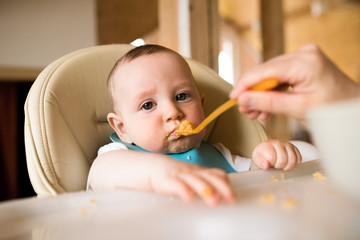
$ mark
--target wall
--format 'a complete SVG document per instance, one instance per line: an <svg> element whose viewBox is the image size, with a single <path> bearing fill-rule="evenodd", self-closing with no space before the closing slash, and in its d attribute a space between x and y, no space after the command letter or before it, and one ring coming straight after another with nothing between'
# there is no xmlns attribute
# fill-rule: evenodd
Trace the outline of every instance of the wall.
<svg viewBox="0 0 360 240"><path fill-rule="evenodd" d="M295 50L304 44L311 42L316 42L330 58L342 70L350 77L360 83L360 1L340 1L340 3L329 5L321 15L317 16L311 15L309 11L288 16L286 20L285 27L286 51L291 52Z"/></svg>
<svg viewBox="0 0 360 240"><path fill-rule="evenodd" d="M41 70L54 60L76 49L92 46L97 44L96 7L95 0L0 0L0 116L0 201L35 195L28 177L25 158L24 137L24 102L33 81Z"/></svg>
<svg viewBox="0 0 360 240"><path fill-rule="evenodd" d="M60 0L0 0L0 67L44 67L57 58L67 53L77 49L95 45L97 43L96 34L96 7L95 0Z"/></svg>

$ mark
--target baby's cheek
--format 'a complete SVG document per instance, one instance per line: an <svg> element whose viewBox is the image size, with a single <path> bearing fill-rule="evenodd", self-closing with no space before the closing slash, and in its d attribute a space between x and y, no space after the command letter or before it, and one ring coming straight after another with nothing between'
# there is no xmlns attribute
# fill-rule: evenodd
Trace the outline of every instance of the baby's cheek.
<svg viewBox="0 0 360 240"><path fill-rule="evenodd" d="M136 140L138 140L136 144L137 145L142 148L150 152L165 152L168 147L169 143L168 142L164 140L164 138L159 137L159 134L155 135L151 134L147 135L145 133Z"/></svg>

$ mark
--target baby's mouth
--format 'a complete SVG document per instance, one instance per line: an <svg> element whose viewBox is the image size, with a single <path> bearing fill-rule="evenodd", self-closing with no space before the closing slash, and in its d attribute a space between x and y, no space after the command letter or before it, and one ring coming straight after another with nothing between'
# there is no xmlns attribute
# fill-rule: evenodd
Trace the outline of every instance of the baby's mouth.
<svg viewBox="0 0 360 240"><path fill-rule="evenodd" d="M174 131L169 134L168 135L168 139L169 141L174 140L175 140L181 137L182 136L178 134L174 132L176 131Z"/></svg>

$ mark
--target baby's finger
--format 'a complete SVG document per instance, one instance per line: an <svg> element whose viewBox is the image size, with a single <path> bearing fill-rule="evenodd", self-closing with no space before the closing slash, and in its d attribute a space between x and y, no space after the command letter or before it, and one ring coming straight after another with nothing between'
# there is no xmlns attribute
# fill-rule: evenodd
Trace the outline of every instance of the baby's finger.
<svg viewBox="0 0 360 240"><path fill-rule="evenodd" d="M180 180L176 179L174 179L166 181L166 184L159 188L155 189L154 190L159 193L166 194L176 195L180 197L183 200L187 202L191 201L193 199L194 193L194 192L187 184Z"/></svg>
<svg viewBox="0 0 360 240"><path fill-rule="evenodd" d="M224 199L226 202L231 203L235 202L236 199L235 194L230 183L228 178L226 172L223 171L218 169L209 169L209 170L201 172L200 174L202 177L204 179L210 184L213 186L214 190L220 194L222 199Z"/></svg>
<svg viewBox="0 0 360 240"><path fill-rule="evenodd" d="M297 166L298 162L297 160L298 158L296 154L295 148L291 145L286 145L285 147L287 154L287 163L283 170L286 171L290 170Z"/></svg>
<svg viewBox="0 0 360 240"><path fill-rule="evenodd" d="M298 148L296 147L294 147L295 152L297 157L297 165L299 165L302 161L302 156Z"/></svg>
<svg viewBox="0 0 360 240"><path fill-rule="evenodd" d="M285 147L281 144L275 144L274 146L276 150L276 161L274 165L274 168L279 169L283 169L287 165L288 161L287 151Z"/></svg>
<svg viewBox="0 0 360 240"><path fill-rule="evenodd" d="M269 163L269 159L265 157L259 152L255 151L257 152L254 152L252 156L252 160L254 161L256 165L265 170L269 168L269 167L273 165L273 163L272 165L270 161Z"/></svg>
<svg viewBox="0 0 360 240"><path fill-rule="evenodd" d="M198 176L186 174L182 174L184 175L179 176L188 186L192 188L192 190L198 194L200 198L202 198L207 205L212 206L218 205L220 201L220 197L218 194L211 185L211 184L207 183L205 180Z"/></svg>

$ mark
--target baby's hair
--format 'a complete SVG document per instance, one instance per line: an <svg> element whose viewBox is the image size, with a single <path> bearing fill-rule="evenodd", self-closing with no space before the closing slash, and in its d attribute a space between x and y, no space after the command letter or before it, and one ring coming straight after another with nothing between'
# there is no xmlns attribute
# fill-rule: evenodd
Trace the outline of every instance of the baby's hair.
<svg viewBox="0 0 360 240"><path fill-rule="evenodd" d="M117 68L119 66L124 63L127 63L141 56L148 55L160 52L168 52L176 54L178 54L178 53L166 47L154 44L146 44L132 49L129 51L116 62L109 75L108 80L108 84Z"/></svg>
<svg viewBox="0 0 360 240"><path fill-rule="evenodd" d="M116 62L109 75L107 81L108 91L110 95L111 101L113 102L112 88L114 75L118 67L125 63L128 63L139 57L146 55L148 55L161 52L166 52L175 54L181 56L181 55L177 53L177 52L163 46L158 45L154 44L147 44L145 45L139 46L134 48L129 51Z"/></svg>
<svg viewBox="0 0 360 240"><path fill-rule="evenodd" d="M121 61L125 62L129 62L141 56L146 55L147 55L159 52L171 52L177 54L179 54L178 53L170 49L163 46L158 45L154 44L147 44L132 49L128 52L122 57L120 58L118 62L120 63Z"/></svg>

